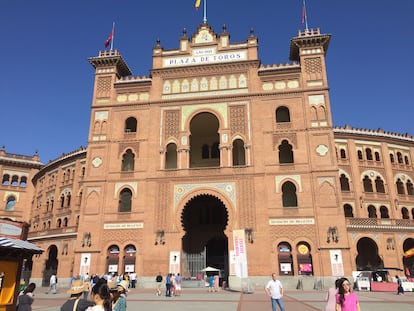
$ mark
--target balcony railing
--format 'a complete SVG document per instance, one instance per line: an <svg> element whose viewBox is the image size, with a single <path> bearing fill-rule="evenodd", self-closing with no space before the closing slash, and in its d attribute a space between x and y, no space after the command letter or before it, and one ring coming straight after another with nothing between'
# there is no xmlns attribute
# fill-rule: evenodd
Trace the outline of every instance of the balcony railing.
<svg viewBox="0 0 414 311"><path fill-rule="evenodd" d="M353 218L347 217L346 220L347 230L364 230L385 231L383 230L390 231L414 231L414 220L406 219L401 219L379 218Z"/></svg>

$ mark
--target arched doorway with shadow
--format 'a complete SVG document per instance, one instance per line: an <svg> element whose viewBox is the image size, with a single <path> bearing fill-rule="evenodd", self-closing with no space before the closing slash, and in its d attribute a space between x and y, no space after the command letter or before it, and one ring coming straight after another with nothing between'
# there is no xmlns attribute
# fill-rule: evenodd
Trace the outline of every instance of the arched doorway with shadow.
<svg viewBox="0 0 414 311"><path fill-rule="evenodd" d="M228 212L223 202L215 196L207 194L202 194L191 198L186 204L182 212L181 217L182 226L185 232L182 238L182 248L183 252L182 265L182 273L184 277L188 277L195 278L199 280L204 276L201 270L208 266L216 268L220 270L220 275L222 280L227 280L229 272L228 261L228 239L225 234L225 230L228 224Z"/></svg>

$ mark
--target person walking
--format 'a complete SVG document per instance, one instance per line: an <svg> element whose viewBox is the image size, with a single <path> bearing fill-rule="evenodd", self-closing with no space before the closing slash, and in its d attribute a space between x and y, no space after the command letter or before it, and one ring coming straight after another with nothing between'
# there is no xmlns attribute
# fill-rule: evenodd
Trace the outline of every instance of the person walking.
<svg viewBox="0 0 414 311"><path fill-rule="evenodd" d="M25 289L22 293L22 294L18 296L18 310L21 311L32 311L32 304L34 300L34 291L36 287L36 283L30 283Z"/></svg>
<svg viewBox="0 0 414 311"><path fill-rule="evenodd" d="M209 292L213 292L214 278L213 274L212 276L211 274L208 278L209 289L208 290Z"/></svg>
<svg viewBox="0 0 414 311"><path fill-rule="evenodd" d="M156 294L157 296L161 296L162 292L161 291L161 287L163 279L162 274L161 276L161 272L159 272L159 273L156 277L155 282L156 280Z"/></svg>
<svg viewBox="0 0 414 311"><path fill-rule="evenodd" d="M50 278L50 283L49 288L47 293L51 292L52 294L56 294L57 288L57 278L56 274L52 273L51 277Z"/></svg>
<svg viewBox="0 0 414 311"><path fill-rule="evenodd" d="M177 273L177 276L175 278L175 294L176 296L180 296L181 295L182 285L182 278L180 274L181 273Z"/></svg>
<svg viewBox="0 0 414 311"><path fill-rule="evenodd" d="M265 291L267 295L271 298L272 311L276 311L276 305L278 305L280 309L280 311L285 311L284 305L282 299L284 291L283 288L282 284L277 278L276 273L272 273L272 278L267 284L265 288Z"/></svg>
<svg viewBox="0 0 414 311"><path fill-rule="evenodd" d="M171 297L171 276L172 276L170 272L166 277L166 297Z"/></svg>
<svg viewBox="0 0 414 311"><path fill-rule="evenodd" d="M357 295L353 292L352 291L352 287L348 279L346 278L341 278L339 283L338 286L338 292L336 296L336 311L360 311L359 300Z"/></svg>
<svg viewBox="0 0 414 311"><path fill-rule="evenodd" d="M324 310L327 311L336 311L336 295L338 292L338 287L341 280L339 279L338 278L335 282L335 283L334 287L330 287L327 292L327 294L325 300L327 302Z"/></svg>
<svg viewBox="0 0 414 311"><path fill-rule="evenodd" d="M395 276L398 286L397 289L397 295L404 295L404 288L402 286L402 280L400 279L398 275Z"/></svg>

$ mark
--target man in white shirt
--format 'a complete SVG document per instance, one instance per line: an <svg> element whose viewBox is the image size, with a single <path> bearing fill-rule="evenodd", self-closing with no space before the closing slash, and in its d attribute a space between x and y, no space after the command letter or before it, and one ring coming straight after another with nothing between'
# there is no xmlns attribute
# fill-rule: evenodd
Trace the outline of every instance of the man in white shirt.
<svg viewBox="0 0 414 311"><path fill-rule="evenodd" d="M272 307L272 311L276 311L276 305L278 305L281 311L285 311L282 299L284 290L283 289L282 283L276 278L276 273L272 273L272 280L270 280L267 284L265 288L265 290L267 294L271 299Z"/></svg>
<svg viewBox="0 0 414 311"><path fill-rule="evenodd" d="M50 278L50 283L48 293L51 292L52 294L56 294L57 282L57 278L55 274L53 273Z"/></svg>

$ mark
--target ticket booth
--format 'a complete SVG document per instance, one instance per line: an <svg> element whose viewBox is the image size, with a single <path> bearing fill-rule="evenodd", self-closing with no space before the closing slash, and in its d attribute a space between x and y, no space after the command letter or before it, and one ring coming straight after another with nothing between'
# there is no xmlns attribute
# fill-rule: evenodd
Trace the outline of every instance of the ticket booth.
<svg viewBox="0 0 414 311"><path fill-rule="evenodd" d="M40 254L44 251L35 245L25 240L27 237L28 223L16 222L9 219L0 219L0 311L15 311L17 298L19 291L21 274L22 270L23 262L31 259L34 254Z"/></svg>

